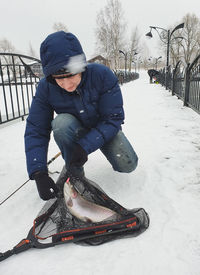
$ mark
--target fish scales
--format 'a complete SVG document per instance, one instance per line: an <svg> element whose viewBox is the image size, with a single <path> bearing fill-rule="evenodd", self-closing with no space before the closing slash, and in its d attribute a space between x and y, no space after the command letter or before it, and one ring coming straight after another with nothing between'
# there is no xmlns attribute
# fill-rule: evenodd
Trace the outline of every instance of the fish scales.
<svg viewBox="0 0 200 275"><path fill-rule="evenodd" d="M86 199L77 192L71 184L70 181L66 181L64 185L64 197L66 205L69 210L71 214L75 216L81 220L87 222L100 222L104 220L113 219L115 219L118 215L117 213L110 209L96 204L86 200Z"/></svg>

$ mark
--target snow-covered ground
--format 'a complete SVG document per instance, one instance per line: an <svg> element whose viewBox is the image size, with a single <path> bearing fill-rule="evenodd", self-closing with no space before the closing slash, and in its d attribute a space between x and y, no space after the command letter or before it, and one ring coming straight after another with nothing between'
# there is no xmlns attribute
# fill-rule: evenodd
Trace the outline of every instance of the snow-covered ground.
<svg viewBox="0 0 200 275"><path fill-rule="evenodd" d="M200 221L199 217L200 203L200 116L192 110L183 106L182 102L159 85L149 83L147 72L140 72L140 79L122 86L126 117L123 129L139 156L139 163L137 169L130 174L121 174L113 171L103 155L98 151L89 156L89 160L85 166L86 176L95 181L113 198L123 205L128 208L144 207L150 216L150 228L139 237L117 240L97 247L79 246L72 243L42 250L32 249L21 254L11 257L0 264L0 274L5 275L50 274L97 275L103 274L126 275L134 274L139 275L200 275ZM38 196L34 181L29 181L24 187L0 207L0 252L6 251L11 248L24 238L32 225L33 220L45 203ZM0 202L27 179L23 139L25 123L20 121L8 126L0 128ZM61 157L49 166L51 171L60 171L63 165L63 161ZM49 159L59 151L52 138L49 153ZM52 176L57 179L57 173Z"/></svg>

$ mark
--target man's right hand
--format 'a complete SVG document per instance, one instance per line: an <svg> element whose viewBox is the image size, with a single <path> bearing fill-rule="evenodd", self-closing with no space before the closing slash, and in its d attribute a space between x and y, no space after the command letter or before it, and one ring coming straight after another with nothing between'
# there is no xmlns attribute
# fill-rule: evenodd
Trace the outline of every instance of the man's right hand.
<svg viewBox="0 0 200 275"><path fill-rule="evenodd" d="M57 193L58 193L59 189L58 188L54 182L51 177L49 177L48 173L44 171L38 171L40 172L35 172L32 177L36 182L37 187L40 198L44 200L48 200L52 198L55 198Z"/></svg>

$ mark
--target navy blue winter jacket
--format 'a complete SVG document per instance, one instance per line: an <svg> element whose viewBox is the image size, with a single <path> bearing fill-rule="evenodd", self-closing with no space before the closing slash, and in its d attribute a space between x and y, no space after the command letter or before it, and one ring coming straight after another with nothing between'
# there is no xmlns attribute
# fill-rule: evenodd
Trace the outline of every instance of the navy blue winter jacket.
<svg viewBox="0 0 200 275"><path fill-rule="evenodd" d="M32 102L29 115L27 119L27 124L25 134L25 147L27 162L27 167L30 178L35 171L47 171L47 153L51 130L51 121L53 120L54 114L69 113L75 116L89 131L84 137L79 140L79 143L85 151L89 154L101 147L115 136L121 127L124 119L123 102L120 88L116 77L110 69L104 65L93 63L87 65L85 70L82 74L82 78L76 92L70 93L56 85L51 83L46 79L49 76L48 69L45 71L43 62L43 67L46 77L41 80L37 88L35 96ZM53 62L57 64L55 57L50 65L52 74ZM66 58L66 47L63 51L63 58ZM63 32L58 32L59 35L63 38ZM62 60L60 52L59 60ZM41 60L45 57L41 55ZM67 42L64 39L63 43Z"/></svg>

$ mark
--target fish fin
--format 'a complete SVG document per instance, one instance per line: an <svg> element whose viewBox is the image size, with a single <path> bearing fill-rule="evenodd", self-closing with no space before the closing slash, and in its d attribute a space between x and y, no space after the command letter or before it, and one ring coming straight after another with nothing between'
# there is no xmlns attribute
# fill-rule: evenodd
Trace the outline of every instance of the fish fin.
<svg viewBox="0 0 200 275"><path fill-rule="evenodd" d="M113 221L118 219L122 216L120 214L114 213L114 214L110 216L103 220L101 221Z"/></svg>
<svg viewBox="0 0 200 275"><path fill-rule="evenodd" d="M71 198L69 198L67 202L67 206L70 207L74 206L73 205L73 202Z"/></svg>
<svg viewBox="0 0 200 275"><path fill-rule="evenodd" d="M83 221L89 223L93 222L92 221L91 219L87 217L83 217Z"/></svg>

